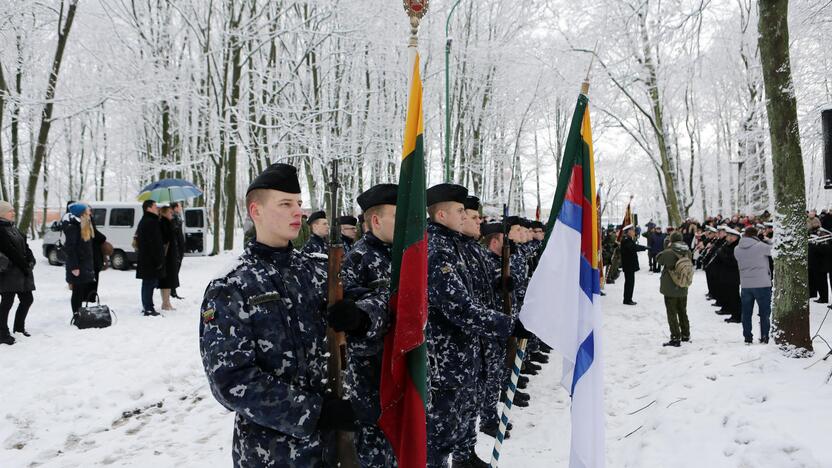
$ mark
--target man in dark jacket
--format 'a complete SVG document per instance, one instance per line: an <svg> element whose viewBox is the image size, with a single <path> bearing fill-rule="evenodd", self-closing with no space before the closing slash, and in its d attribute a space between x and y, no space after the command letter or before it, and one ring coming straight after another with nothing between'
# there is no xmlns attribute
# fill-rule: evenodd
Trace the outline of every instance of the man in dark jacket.
<svg viewBox="0 0 832 468"><path fill-rule="evenodd" d="M666 235L661 231L661 227L656 226L651 234L649 231L645 236L647 239L649 266L651 272L659 272L660 270L658 262L656 261L656 257L664 250L664 246Z"/></svg>
<svg viewBox="0 0 832 468"><path fill-rule="evenodd" d="M731 315L725 321L731 323L741 323L740 292L740 280L739 267L734 252L741 234L733 228L725 227L725 242L717 251L713 263L716 270L714 280L719 286L719 300L722 305L722 309L716 313L722 315Z"/></svg>
<svg viewBox="0 0 832 468"><path fill-rule="evenodd" d="M634 225L631 224L623 228L625 235L622 239L620 249L622 268L625 277L624 298L623 303L626 305L636 305L632 298L634 290L635 272L639 270L638 252L647 250L647 247L637 244Z"/></svg>
<svg viewBox="0 0 832 468"><path fill-rule="evenodd" d="M155 201L148 200L143 203L143 216L139 223L135 234L138 248L138 257L136 277L142 280L141 297L144 316L156 316L160 314L154 310L153 293L164 273L165 260L164 247L159 218L159 209Z"/></svg>
<svg viewBox="0 0 832 468"><path fill-rule="evenodd" d="M0 201L0 298L0 343L10 345L15 343L15 339L10 335L7 323L9 314L16 295L20 301L15 316L13 331L28 337L28 333L25 329L25 319L33 302L34 279L32 271L35 264L35 258L26 241L24 234L14 225L15 213L11 204L5 201Z"/></svg>

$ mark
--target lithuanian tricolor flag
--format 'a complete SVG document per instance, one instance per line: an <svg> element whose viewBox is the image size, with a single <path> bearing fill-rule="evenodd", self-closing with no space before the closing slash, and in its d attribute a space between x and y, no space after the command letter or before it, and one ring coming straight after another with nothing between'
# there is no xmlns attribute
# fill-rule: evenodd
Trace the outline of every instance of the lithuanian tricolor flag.
<svg viewBox="0 0 832 468"><path fill-rule="evenodd" d="M390 309L393 317L393 325L385 338L380 387L381 413L379 425L386 435L395 453L400 468L424 467L426 463L426 415L425 406L428 398L426 385L427 355L425 340L425 328L427 321L427 245L426 222L426 184L423 139L422 86L419 71L419 57L415 47L411 47L411 77L403 149L403 158L400 171L392 260Z"/></svg>

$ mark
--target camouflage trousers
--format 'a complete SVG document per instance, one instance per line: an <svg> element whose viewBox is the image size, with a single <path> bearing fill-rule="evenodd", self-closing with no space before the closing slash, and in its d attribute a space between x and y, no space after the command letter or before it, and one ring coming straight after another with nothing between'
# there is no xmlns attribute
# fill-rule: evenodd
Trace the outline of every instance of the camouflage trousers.
<svg viewBox="0 0 832 468"><path fill-rule="evenodd" d="M464 448L470 438L470 429L469 422L476 419L477 407L475 402L477 391L474 385L457 388L431 389L431 409L428 415L427 439L427 467L434 468L447 467L450 455Z"/></svg>
<svg viewBox="0 0 832 468"><path fill-rule="evenodd" d="M391 445L379 427L375 424L371 424L361 423L358 431L355 432L355 444L358 455L359 461L362 467L395 468L397 464Z"/></svg>
<svg viewBox="0 0 832 468"><path fill-rule="evenodd" d="M233 467L241 468L323 468L325 456L320 434L316 433L312 437L300 439L289 436L256 424L242 417L238 414L235 419L235 426L232 451Z"/></svg>
<svg viewBox="0 0 832 468"><path fill-rule="evenodd" d="M486 373L483 386L480 394L482 395L480 407L480 425L485 426L499 423L498 412L498 408L500 393L504 386L504 379L506 368L505 364L507 348L507 344L494 340L483 340L483 349L485 369Z"/></svg>

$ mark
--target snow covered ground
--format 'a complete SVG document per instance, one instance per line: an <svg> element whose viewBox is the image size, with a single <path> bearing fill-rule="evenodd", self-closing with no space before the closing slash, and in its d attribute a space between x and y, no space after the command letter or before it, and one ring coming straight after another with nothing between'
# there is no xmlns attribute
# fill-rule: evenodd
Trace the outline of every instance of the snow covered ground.
<svg viewBox="0 0 832 468"><path fill-rule="evenodd" d="M80 331L69 325L69 293L64 284L64 270L41 261L36 269L37 290L28 325L32 338L18 338L18 345L0 347L0 467L50 466L229 467L233 416L213 400L207 387L199 358L197 339L199 301L206 283L232 260L231 254L208 258L188 258L183 266L181 294L187 299L175 303L178 310L156 319L139 316L139 283L132 272L106 271L102 273L101 299L118 313L118 324L108 329ZM693 342L678 349L661 348L668 335L662 297L658 292L658 275L641 271L637 276L635 308L621 305L622 280L608 288L604 299L608 467L832 467L832 383L823 383L832 368L832 359L807 368L829 350L816 340L817 357L803 360L784 358L773 345L743 345L740 325L724 323L704 299L704 276L698 273L688 302ZM515 429L504 445L503 466L524 468L567 466L569 442L569 410L567 394L559 387L560 359L555 357L530 384L531 407L514 411ZM812 321L814 333L827 309L814 303ZM482 434L478 450L484 459L491 449L492 440ZM832 318L822 332L832 339Z"/></svg>

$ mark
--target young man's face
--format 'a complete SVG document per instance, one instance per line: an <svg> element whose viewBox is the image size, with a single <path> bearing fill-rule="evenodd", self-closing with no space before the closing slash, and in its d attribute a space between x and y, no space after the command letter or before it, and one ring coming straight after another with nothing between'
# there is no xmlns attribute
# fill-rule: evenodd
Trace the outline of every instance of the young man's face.
<svg viewBox="0 0 832 468"><path fill-rule="evenodd" d="M324 238L328 235L330 227L327 219L323 218L314 221L311 225L311 229L314 234L320 237Z"/></svg>
<svg viewBox="0 0 832 468"><path fill-rule="evenodd" d="M493 236L489 242L488 248L492 252L498 255L502 255L503 243L503 233L500 233Z"/></svg>
<svg viewBox="0 0 832 468"><path fill-rule="evenodd" d="M350 239L355 240L357 236L357 227L350 225L341 225L340 230L342 235Z"/></svg>
<svg viewBox="0 0 832 468"><path fill-rule="evenodd" d="M509 239L515 242L520 243L526 243L525 230L522 226L515 224L510 227L509 234Z"/></svg>
<svg viewBox="0 0 832 468"><path fill-rule="evenodd" d="M545 233L544 229L540 228L534 228L533 231L533 237L535 240L542 241L545 237Z"/></svg>
<svg viewBox="0 0 832 468"><path fill-rule="evenodd" d="M256 229L257 240L270 246L283 246L297 237L301 227L302 205L301 194L292 194L275 190L266 190L264 195L259 202L254 202L249 205L249 212Z"/></svg>
<svg viewBox="0 0 832 468"><path fill-rule="evenodd" d="M481 231L480 230L481 218L479 212L475 210L466 209L466 218L463 224L463 228L462 233L467 236L475 239L479 239Z"/></svg>
<svg viewBox="0 0 832 468"><path fill-rule="evenodd" d="M396 205L381 205L369 218L369 220L373 234L381 241L388 244L393 244L395 229Z"/></svg>
<svg viewBox="0 0 832 468"><path fill-rule="evenodd" d="M461 233L463 232L464 223L467 217L465 208L462 203L450 201L451 202L445 202L444 206L437 212L437 222L454 231Z"/></svg>
<svg viewBox="0 0 832 468"><path fill-rule="evenodd" d="M158 216L159 214L159 208L157 204L155 203L152 204L152 205L148 207L146 211L150 213L154 214Z"/></svg>

